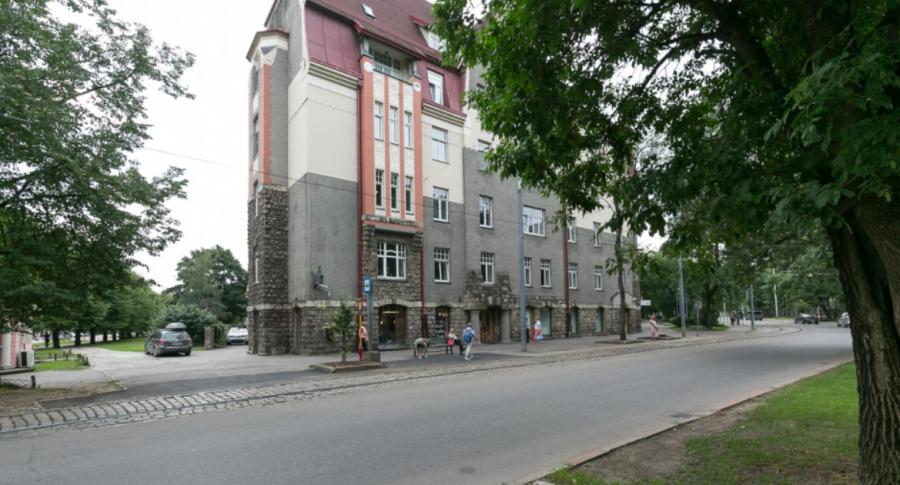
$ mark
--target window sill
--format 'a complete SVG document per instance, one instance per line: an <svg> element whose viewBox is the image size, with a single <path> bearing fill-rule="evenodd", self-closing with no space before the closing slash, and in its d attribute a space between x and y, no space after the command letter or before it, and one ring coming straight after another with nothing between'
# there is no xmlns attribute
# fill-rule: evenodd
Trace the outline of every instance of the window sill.
<svg viewBox="0 0 900 485"><path fill-rule="evenodd" d="M492 286L495 284L492 282L490 283L486 282L482 282L482 286Z"/></svg>
<svg viewBox="0 0 900 485"><path fill-rule="evenodd" d="M494 226L490 225L492 226L479 225L480 228L484 229L488 229L493 230L494 228Z"/></svg>
<svg viewBox="0 0 900 485"><path fill-rule="evenodd" d="M435 159L431 159L436 162L445 164L449 165L449 161Z"/></svg>
<svg viewBox="0 0 900 485"><path fill-rule="evenodd" d="M434 222L438 222L442 223L449 224L449 219L445 220L439 219L433 219Z"/></svg>
<svg viewBox="0 0 900 485"><path fill-rule="evenodd" d="M547 237L543 234L539 234L529 233L525 232L524 234L527 236L531 236L538 237L546 238Z"/></svg>
<svg viewBox="0 0 900 485"><path fill-rule="evenodd" d="M434 283L439 284L443 284L447 285L451 284L451 281L447 280L446 281L438 280L434 280Z"/></svg>
<svg viewBox="0 0 900 485"><path fill-rule="evenodd" d="M377 278L378 280L387 281L398 281L398 282L402 281L406 281L406 277L399 278L401 277L394 277L378 276Z"/></svg>

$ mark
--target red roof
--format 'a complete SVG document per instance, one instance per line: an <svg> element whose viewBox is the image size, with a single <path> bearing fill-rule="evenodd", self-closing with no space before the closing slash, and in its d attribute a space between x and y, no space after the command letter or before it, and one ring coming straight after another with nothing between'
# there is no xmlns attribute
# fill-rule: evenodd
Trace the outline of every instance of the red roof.
<svg viewBox="0 0 900 485"><path fill-rule="evenodd" d="M426 41L422 35L416 22L432 22L432 4L425 0L308 0L307 4L312 4L337 14L358 24L365 31L377 37L418 54L423 57L439 60L441 56L439 52L429 47ZM363 3L371 7L375 15L374 19L364 13Z"/></svg>

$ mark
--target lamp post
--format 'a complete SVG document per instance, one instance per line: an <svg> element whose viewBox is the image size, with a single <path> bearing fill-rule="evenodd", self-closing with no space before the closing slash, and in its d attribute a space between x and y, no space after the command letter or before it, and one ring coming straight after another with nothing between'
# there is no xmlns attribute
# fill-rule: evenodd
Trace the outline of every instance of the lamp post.
<svg viewBox="0 0 900 485"><path fill-rule="evenodd" d="M519 270L519 312L521 343L521 352L527 352L527 325L525 311L525 296L524 251L524 228L523 199L521 179L517 180L517 215L518 219L517 228L517 233Z"/></svg>
<svg viewBox="0 0 900 485"><path fill-rule="evenodd" d="M684 291L683 270L683 266L682 259L680 256L678 259L679 281L679 312L681 320L681 328L682 338L686 337L686 323L685 310Z"/></svg>

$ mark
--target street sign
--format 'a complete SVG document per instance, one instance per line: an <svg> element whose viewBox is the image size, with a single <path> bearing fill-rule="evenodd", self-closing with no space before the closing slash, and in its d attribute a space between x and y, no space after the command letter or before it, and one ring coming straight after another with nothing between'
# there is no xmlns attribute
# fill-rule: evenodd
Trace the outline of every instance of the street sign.
<svg viewBox="0 0 900 485"><path fill-rule="evenodd" d="M363 291L365 295L370 296L372 296L371 295L373 291L373 279L370 277L363 277Z"/></svg>
<svg viewBox="0 0 900 485"><path fill-rule="evenodd" d="M640 304L643 307L651 306L651 300L641 300Z"/></svg>

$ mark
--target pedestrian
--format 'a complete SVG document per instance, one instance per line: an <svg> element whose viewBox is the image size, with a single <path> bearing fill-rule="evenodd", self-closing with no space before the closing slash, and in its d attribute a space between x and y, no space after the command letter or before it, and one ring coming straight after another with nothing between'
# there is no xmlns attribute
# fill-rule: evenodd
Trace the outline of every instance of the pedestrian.
<svg viewBox="0 0 900 485"><path fill-rule="evenodd" d="M450 354L453 355L453 348L458 338L456 334L455 335L455 330L451 328L447 336L447 344Z"/></svg>
<svg viewBox="0 0 900 485"><path fill-rule="evenodd" d="M475 339L475 333L471 326L471 323L467 323L465 330L464 328L463 336L462 340L465 345L465 360L471 360L474 356L472 353L472 347L474 343Z"/></svg>
<svg viewBox="0 0 900 485"><path fill-rule="evenodd" d="M539 343L541 342L543 338L542 333L542 324L539 318L535 321L534 328L534 339L535 343Z"/></svg>
<svg viewBox="0 0 900 485"><path fill-rule="evenodd" d="M736 322L737 319L736 314L733 310L730 315L730 320L731 326L735 326Z"/></svg>
<svg viewBox="0 0 900 485"><path fill-rule="evenodd" d="M657 322L656 315L657 314L653 313L650 318L650 336L653 340L654 339L658 338L658 326Z"/></svg>
<svg viewBox="0 0 900 485"><path fill-rule="evenodd" d="M368 330L366 325L360 325L359 330L359 337L361 345L363 351L368 351Z"/></svg>
<svg viewBox="0 0 900 485"><path fill-rule="evenodd" d="M428 358L428 347L429 343L427 338L420 337L414 340L414 355L417 359Z"/></svg>

